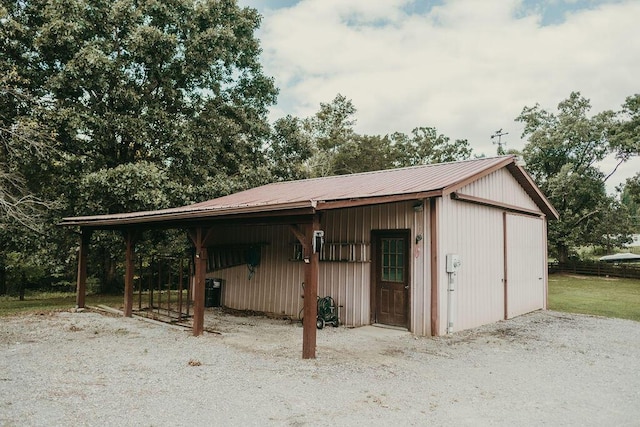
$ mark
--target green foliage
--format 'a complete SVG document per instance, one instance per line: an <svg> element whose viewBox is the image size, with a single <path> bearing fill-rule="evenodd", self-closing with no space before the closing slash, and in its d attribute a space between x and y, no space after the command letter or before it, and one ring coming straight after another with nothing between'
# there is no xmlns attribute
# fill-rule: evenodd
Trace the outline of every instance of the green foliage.
<svg viewBox="0 0 640 427"><path fill-rule="evenodd" d="M309 172L306 167L306 162L313 156L312 140L311 135L305 132L303 121L295 117L289 115L285 117L277 120L274 124L268 155L272 163L271 170L274 176L281 180L294 180L308 178Z"/></svg>
<svg viewBox="0 0 640 427"><path fill-rule="evenodd" d="M549 236L550 254L565 262L572 251L581 246L598 245L612 248L629 241L628 235L632 232L629 211L614 198L606 194L605 183L606 178L594 165L617 147L611 144L609 135L621 125L616 120L617 114L610 111L602 112L591 117L587 116L591 108L589 100L574 91L569 98L559 103L557 114L546 111L538 105L524 108L517 120L524 123L523 137L527 137L528 142L523 151L523 155L528 170L560 214L560 220L549 223Z"/></svg>
<svg viewBox="0 0 640 427"><path fill-rule="evenodd" d="M611 132L611 144L616 153L616 155L619 159L626 160L632 156L640 155L640 94L636 94L626 98L625 102L622 107L617 124Z"/></svg>
<svg viewBox="0 0 640 427"><path fill-rule="evenodd" d="M352 102L342 95L338 94L331 103L321 103L319 111L311 117L301 120L288 116L276 122L272 142L268 153L272 171L277 179L294 179L355 173L467 159L471 156L471 148L466 140L451 141L432 127L417 127L408 135L398 132L383 136L379 135L361 135L354 130L356 109Z"/></svg>
<svg viewBox="0 0 640 427"><path fill-rule="evenodd" d="M632 221L634 233L640 233L640 172L633 177L627 179L621 190L621 203L629 210Z"/></svg>
<svg viewBox="0 0 640 427"><path fill-rule="evenodd" d="M343 144L332 157L328 156L327 162L332 166L329 174L347 174L378 170L389 169L397 166L397 153L388 137L360 135L353 135L351 139Z"/></svg>
<svg viewBox="0 0 640 427"><path fill-rule="evenodd" d="M410 166L437 163L449 162L471 158L472 151L467 140L457 140L451 143L450 138L442 134L438 134L436 128L430 127L419 127L412 130L410 136L397 132L391 135L391 140L398 157L397 164L400 166Z"/></svg>
<svg viewBox="0 0 640 427"><path fill-rule="evenodd" d="M10 194L33 194L35 200L56 201L56 206L39 219L48 238L45 246L60 266L68 266L70 275L75 254L68 234L53 227L60 217L159 208L205 200L267 181L270 177L263 147L271 134L266 109L275 102L277 91L271 78L264 75L259 61L260 45L254 35L261 18L252 8L240 8L233 0L171 0L167 1L9 0L0 7L0 76L11 76L11 91L3 91L0 107L2 129L21 130L22 139L40 140L33 130L44 129L44 134L55 137L60 156L47 155L37 161L20 156L21 189ZM121 249L113 239L95 235L90 263L101 278L118 278Z"/></svg>
<svg viewBox="0 0 640 427"><path fill-rule="evenodd" d="M160 170L155 164L143 161L132 164L123 164L110 169L104 169L85 175L80 183L81 205L89 212L100 214L153 210L170 207L172 185L165 171Z"/></svg>

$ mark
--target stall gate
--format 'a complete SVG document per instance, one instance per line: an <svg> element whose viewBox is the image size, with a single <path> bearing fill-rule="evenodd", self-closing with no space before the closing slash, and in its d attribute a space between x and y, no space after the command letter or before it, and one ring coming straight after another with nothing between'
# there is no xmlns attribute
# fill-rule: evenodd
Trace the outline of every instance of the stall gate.
<svg viewBox="0 0 640 427"><path fill-rule="evenodd" d="M137 269L135 277L137 302L134 298L134 309L136 314L162 321L173 323L187 323L191 318L193 310L193 305L190 282L194 269L192 260L188 257L156 256L147 257L139 256L137 262Z"/></svg>

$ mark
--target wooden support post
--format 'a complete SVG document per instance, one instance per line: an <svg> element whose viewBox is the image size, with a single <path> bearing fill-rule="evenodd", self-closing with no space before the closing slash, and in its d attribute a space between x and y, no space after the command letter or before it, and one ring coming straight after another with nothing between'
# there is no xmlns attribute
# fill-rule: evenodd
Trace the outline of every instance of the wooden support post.
<svg viewBox="0 0 640 427"><path fill-rule="evenodd" d="M134 261L135 237L135 233L131 230L124 231L126 249L125 252L125 276L124 299L124 308L123 313L125 317L132 317L134 283Z"/></svg>
<svg viewBox="0 0 640 427"><path fill-rule="evenodd" d="M89 245L91 234L91 230L81 229L80 234L80 245L78 257L77 287L76 304L76 308L84 308L85 306L86 289L87 269L87 258Z"/></svg>
<svg viewBox="0 0 640 427"><path fill-rule="evenodd" d="M304 298L303 347L302 355L303 359L314 359L316 355L317 332L316 327L319 266L319 253L313 253L313 232L320 229L319 219L318 215L315 215L312 222L306 226L303 245L304 255L304 275L305 279Z"/></svg>
<svg viewBox="0 0 640 427"><path fill-rule="evenodd" d="M195 265L193 297L194 301L193 326L193 335L198 336L202 334L204 330L204 316L205 294L205 284L207 265L207 250L205 246L205 242L207 238L202 227L199 227L193 232L189 234L193 242L195 250L195 256L194 263Z"/></svg>
<svg viewBox="0 0 640 427"><path fill-rule="evenodd" d="M430 243L431 263L430 268L431 272L430 277L431 286L430 305L430 327L432 336L439 336L440 321L439 298L440 298L439 285L439 265L440 261L439 256L439 216L437 198L430 198L429 218L430 224Z"/></svg>

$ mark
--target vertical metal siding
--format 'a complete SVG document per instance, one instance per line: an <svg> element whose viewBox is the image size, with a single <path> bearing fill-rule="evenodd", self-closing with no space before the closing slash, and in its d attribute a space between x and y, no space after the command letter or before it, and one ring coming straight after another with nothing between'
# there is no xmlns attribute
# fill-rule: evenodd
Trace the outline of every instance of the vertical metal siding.
<svg viewBox="0 0 640 427"><path fill-rule="evenodd" d="M424 201L422 212L414 212L414 223L412 229L411 256L412 274L410 290L410 308L411 324L410 328L413 333L417 335L431 335L430 312L431 289L430 272L430 243L431 237L429 223L429 203ZM423 237L418 243L416 239L419 234Z"/></svg>
<svg viewBox="0 0 640 427"><path fill-rule="evenodd" d="M413 229L414 219L413 202L403 202L390 204L369 206L324 212L322 222L327 242L365 243L367 251L367 262L321 262L319 292L321 296L326 295L332 296L338 304L343 305L341 312L342 321L348 326L357 326L369 324L371 313L370 307L371 301L370 289L371 281L371 230L382 229Z"/></svg>
<svg viewBox="0 0 640 427"><path fill-rule="evenodd" d="M486 207L453 201L445 197L441 201L439 261L441 266L439 277L440 334L446 333L448 278L445 267L447 254L458 254L462 262L456 277L456 289L454 293L454 331L470 328L502 319L504 315L503 250L502 211Z"/></svg>
<svg viewBox="0 0 640 427"><path fill-rule="evenodd" d="M423 246L427 240L426 211L417 213L413 210L413 201L327 211L323 213L321 225L325 232L325 242L362 243L367 247L367 262L320 262L318 292L320 296L332 296L341 307L341 321L349 327L370 324L371 229L415 229L417 222L422 224L421 258L427 254ZM296 316L303 305L301 284L304 280L303 263L291 260L295 238L287 226L257 226L253 227L230 227L216 232L213 245L233 244L264 243L261 254L261 263L257 268L253 278L249 281L247 266L239 266L210 273L209 276L223 278L226 282L223 291L223 300L225 305L232 308L254 310ZM425 278L420 278L419 285L412 284L411 328L422 334L428 331L428 314L421 313L425 308L416 308L414 301L423 301L425 297ZM414 265L412 256L412 282L426 269L424 262ZM415 232L411 232L411 238L415 243Z"/></svg>
<svg viewBox="0 0 640 427"><path fill-rule="evenodd" d="M225 286L223 290L223 297L224 305L233 308L270 312L293 316L297 316L299 310L302 306L301 285L304 276L302 263L288 261L292 254L291 233L287 226L230 227L217 231L213 238L213 245L264 243L261 249L261 264L256 268L254 276L249 280L247 267L243 265L209 273L208 276L221 278L225 280Z"/></svg>
<svg viewBox="0 0 640 427"><path fill-rule="evenodd" d="M545 246L544 219L508 214L506 218L507 250L507 317L509 318L530 312L545 307L545 282L546 278L545 257Z"/></svg>
<svg viewBox="0 0 640 427"><path fill-rule="evenodd" d="M456 278L456 286L454 302L454 331L470 328L504 319L504 227L503 210L451 200L448 196L438 201L441 210L439 231L440 235L439 258L440 266L439 280L440 334L446 333L448 276L445 269L446 255L452 253L460 255L462 264ZM501 169L474 182L460 189L461 193L485 198L531 210L540 210L535 203L507 170ZM544 263L523 258L518 261L521 265L510 267L523 271ZM546 239L542 238L543 232L538 233L537 228L532 233L537 235L535 252L543 257ZM523 292L515 292L517 304L522 304L529 297ZM526 258L530 249L514 247L509 253L515 252ZM536 296L534 305L539 305L540 298ZM526 240L531 240L531 235L525 234ZM543 223L542 219L528 218Z"/></svg>
<svg viewBox="0 0 640 427"><path fill-rule="evenodd" d="M515 179L507 170L503 168L476 181L460 189L461 193L484 198L540 212L539 208Z"/></svg>

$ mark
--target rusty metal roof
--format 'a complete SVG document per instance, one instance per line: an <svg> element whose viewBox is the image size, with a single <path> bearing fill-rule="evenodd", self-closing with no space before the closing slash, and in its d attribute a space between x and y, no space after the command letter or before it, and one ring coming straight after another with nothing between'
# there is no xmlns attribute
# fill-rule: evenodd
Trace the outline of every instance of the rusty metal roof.
<svg viewBox="0 0 640 427"><path fill-rule="evenodd" d="M210 218L242 214L271 213L276 211L309 212L321 210L447 195L461 187L501 168L507 167L547 216L558 216L556 212L523 169L516 165L514 155L427 165L362 173L274 183L188 206L153 211L65 218L59 225L110 226Z"/></svg>

